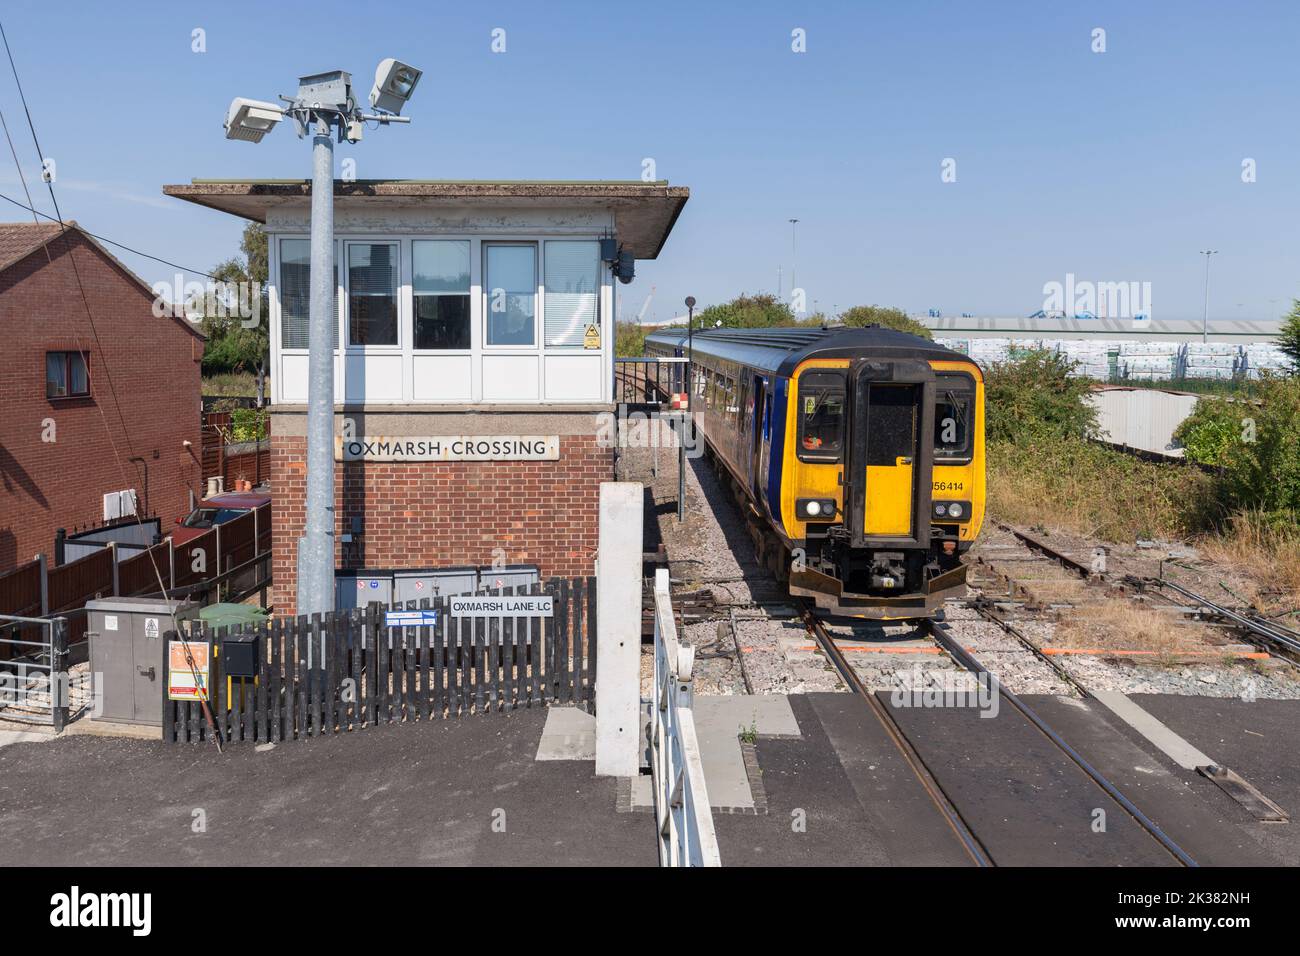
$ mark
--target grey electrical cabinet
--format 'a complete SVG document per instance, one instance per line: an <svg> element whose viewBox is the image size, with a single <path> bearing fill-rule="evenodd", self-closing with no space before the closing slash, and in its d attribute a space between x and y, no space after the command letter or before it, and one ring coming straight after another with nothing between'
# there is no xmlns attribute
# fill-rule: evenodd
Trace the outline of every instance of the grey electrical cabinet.
<svg viewBox="0 0 1300 956"><path fill-rule="evenodd" d="M90 663L99 712L92 719L161 726L164 668L168 632L174 630L173 614L178 622L198 617L199 606L193 602L148 598L116 597L89 601L86 605Z"/></svg>
<svg viewBox="0 0 1300 956"><path fill-rule="evenodd" d="M479 568L479 590L495 590L499 589L530 586L540 582L540 570L534 565L507 565L499 569L488 566Z"/></svg>
<svg viewBox="0 0 1300 956"><path fill-rule="evenodd" d="M403 605L407 602L456 595L473 594L478 584L478 572L474 566L417 570L403 570L394 572L394 582L393 603Z"/></svg>
<svg viewBox="0 0 1300 956"><path fill-rule="evenodd" d="M359 607L364 608L374 601L387 606L392 602L393 584L393 575L391 571L372 572L366 571L336 572L336 610L345 610Z"/></svg>

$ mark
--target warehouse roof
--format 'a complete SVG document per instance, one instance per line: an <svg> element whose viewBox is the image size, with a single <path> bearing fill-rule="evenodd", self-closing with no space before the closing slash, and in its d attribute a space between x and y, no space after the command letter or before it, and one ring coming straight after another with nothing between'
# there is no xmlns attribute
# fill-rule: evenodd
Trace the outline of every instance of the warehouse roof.
<svg viewBox="0 0 1300 956"><path fill-rule="evenodd" d="M1105 318L937 317L917 315L915 319L930 328L938 338L1091 338L1199 342L1202 337L1202 321L1196 320L1152 319L1144 323L1136 323L1131 319ZM1220 320L1208 322L1209 341L1225 342L1269 341L1278 336L1281 320Z"/></svg>
<svg viewBox="0 0 1300 956"><path fill-rule="evenodd" d="M638 259L656 258L690 194L687 187L671 186L665 181L528 181L408 180L334 180L334 194L338 205L361 203L397 208L435 204L458 205L520 205L607 208L615 213L619 239ZM293 204L306 208L311 192L310 180L256 179L195 179L189 184L165 185L164 194L264 223L270 207Z"/></svg>

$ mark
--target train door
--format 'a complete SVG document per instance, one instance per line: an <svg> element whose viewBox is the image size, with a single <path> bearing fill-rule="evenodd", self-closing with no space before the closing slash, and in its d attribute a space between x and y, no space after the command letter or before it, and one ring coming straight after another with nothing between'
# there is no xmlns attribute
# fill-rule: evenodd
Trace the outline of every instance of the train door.
<svg viewBox="0 0 1300 956"><path fill-rule="evenodd" d="M767 501L767 492L768 478L771 474L772 462L772 390L764 377L762 398L763 402L758 411L759 446L758 455L758 489L759 499L767 509L769 515L772 510L771 503Z"/></svg>
<svg viewBox="0 0 1300 956"><path fill-rule="evenodd" d="M764 496L765 477L766 473L763 462L764 437L766 430L767 407L769 402L766 379L761 376L755 376L753 380L753 402L752 431L749 437L750 459L750 482L756 498L760 499Z"/></svg>
<svg viewBox="0 0 1300 956"><path fill-rule="evenodd" d="M906 360L894 362L862 362L854 379L853 418L854 439L852 447L855 460L850 464L851 518L857 546L928 546L931 502L931 485L934 378L927 363Z"/></svg>

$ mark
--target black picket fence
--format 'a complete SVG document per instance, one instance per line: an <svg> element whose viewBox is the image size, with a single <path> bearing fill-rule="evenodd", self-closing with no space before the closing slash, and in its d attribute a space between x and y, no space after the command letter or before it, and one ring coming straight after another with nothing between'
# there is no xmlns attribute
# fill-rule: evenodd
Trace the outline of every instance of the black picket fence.
<svg viewBox="0 0 1300 956"><path fill-rule="evenodd" d="M276 742L337 734L382 724L509 711L555 703L577 705L594 712L596 664L596 578L550 579L545 585L491 590L477 596L551 595L553 616L451 617L448 596L388 607L377 604L348 611L273 620L256 628L194 629L186 641L214 649L230 643L232 637L254 637L255 678L225 675L223 657L234 661L233 648L214 656L210 709L222 741ZM167 699L168 674L163 670L163 738L170 742L199 742L212 737L200 703ZM386 626L385 611L436 610L436 624Z"/></svg>

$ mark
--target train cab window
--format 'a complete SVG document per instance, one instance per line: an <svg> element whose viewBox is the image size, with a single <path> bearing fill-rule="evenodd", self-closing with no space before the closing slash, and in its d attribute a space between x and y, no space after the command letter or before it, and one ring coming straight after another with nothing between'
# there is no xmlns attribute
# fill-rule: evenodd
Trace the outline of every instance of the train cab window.
<svg viewBox="0 0 1300 956"><path fill-rule="evenodd" d="M964 462L971 458L974 406L974 384L970 376L962 374L938 375L936 383L936 401L934 421L934 452L936 460L944 462Z"/></svg>
<svg viewBox="0 0 1300 956"><path fill-rule="evenodd" d="M801 375L798 381L799 423L797 454L800 460L811 462L835 462L841 460L845 422L845 380L841 373L826 371L810 371Z"/></svg>

